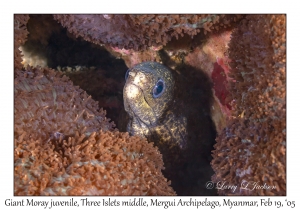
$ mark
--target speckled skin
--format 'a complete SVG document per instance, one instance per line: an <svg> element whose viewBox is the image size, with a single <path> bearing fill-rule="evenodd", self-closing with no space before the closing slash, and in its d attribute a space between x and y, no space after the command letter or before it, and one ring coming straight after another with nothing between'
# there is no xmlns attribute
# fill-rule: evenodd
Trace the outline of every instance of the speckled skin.
<svg viewBox="0 0 300 210"><path fill-rule="evenodd" d="M186 127L187 121L185 116L179 115L176 113L176 100L174 96L174 89L175 81L169 69L161 64L154 62L145 62L137 65L128 71L128 77L123 91L125 111L129 114L130 119L127 125L127 131L132 135L139 135L148 138L148 140L153 141L158 145L168 144L170 146L178 146L183 149L186 147ZM153 96L153 89L159 80L164 81L165 86L162 94L157 98Z"/></svg>
<svg viewBox="0 0 300 210"><path fill-rule="evenodd" d="M132 135L139 135L147 138L148 141L153 142L159 149L162 154L165 168L163 172L166 178L171 181L171 185L178 195L216 195L216 189L207 189L205 183L211 180L213 171L210 165L211 157L215 136L214 126L210 117L210 111L212 96L212 85L207 75L200 70L184 64L173 70L161 64L153 62L145 62L135 66L128 71L126 82L123 92L124 102L125 109L128 115L121 125L122 131L126 130ZM158 81L163 81L165 85L164 91L157 97L153 94L153 90Z"/></svg>

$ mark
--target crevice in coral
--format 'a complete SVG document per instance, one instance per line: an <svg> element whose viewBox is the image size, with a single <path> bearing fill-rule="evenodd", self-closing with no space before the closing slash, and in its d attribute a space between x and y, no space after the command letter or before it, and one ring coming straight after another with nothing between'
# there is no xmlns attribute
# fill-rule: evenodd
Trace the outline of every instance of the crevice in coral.
<svg viewBox="0 0 300 210"><path fill-rule="evenodd" d="M74 84L79 86L89 94L95 100L99 102L99 107L103 107L107 112L108 117L118 124L118 117L120 112L123 108L123 100L122 91L124 83L124 77L127 67L122 59L118 59L110 54L104 47L88 42L79 37L77 38L69 32L53 19L53 15L30 15L27 27L29 32L28 39L25 44L21 47L23 54L23 63L35 66L49 67L62 72L70 78Z"/></svg>

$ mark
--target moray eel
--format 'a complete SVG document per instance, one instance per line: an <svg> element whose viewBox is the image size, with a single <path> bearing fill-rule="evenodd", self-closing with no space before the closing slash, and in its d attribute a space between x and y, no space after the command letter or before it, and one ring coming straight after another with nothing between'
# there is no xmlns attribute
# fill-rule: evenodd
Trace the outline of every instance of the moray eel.
<svg viewBox="0 0 300 210"><path fill-rule="evenodd" d="M212 93L212 86L209 79L205 73L198 69L184 64L172 70L159 63L153 62L145 62L139 64L128 70L125 76L126 82L123 91L124 107L127 114L122 123L122 130L126 130L132 135L137 135L145 137L157 147L162 155L165 168L163 172L164 176L171 181L171 185L178 195L216 195L216 189L207 189L205 183L210 180L213 173L210 163L215 136L214 126L210 117L210 112Z"/></svg>
<svg viewBox="0 0 300 210"><path fill-rule="evenodd" d="M158 146L167 144L170 147L177 146L182 149L186 148L187 140L186 141L187 134L186 127L187 121L186 117L180 114L180 110L176 109L176 98L174 92L175 81L170 69L161 64L154 62L143 62L128 70L125 75L126 83L123 90L124 104L125 110L129 116L129 121L127 125L127 131L132 135L138 135L144 137L153 142Z"/></svg>

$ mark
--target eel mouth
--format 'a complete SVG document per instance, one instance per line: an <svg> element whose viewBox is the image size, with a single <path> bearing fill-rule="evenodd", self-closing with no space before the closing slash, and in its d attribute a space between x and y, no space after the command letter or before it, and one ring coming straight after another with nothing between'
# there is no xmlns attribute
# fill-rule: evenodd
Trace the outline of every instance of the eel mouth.
<svg viewBox="0 0 300 210"><path fill-rule="evenodd" d="M126 84L125 89L124 87L126 97L129 99L133 100L138 97L139 94L141 94L142 90L136 85L132 83L128 84Z"/></svg>
<svg viewBox="0 0 300 210"><path fill-rule="evenodd" d="M153 126L142 120L139 116L134 110L130 103L127 103L126 106L126 110L129 116L130 116L130 120L127 125L127 131L131 136L136 135L147 138L150 134L151 137L153 134L152 132Z"/></svg>
<svg viewBox="0 0 300 210"><path fill-rule="evenodd" d="M125 111L127 111L129 115L133 115L131 117L135 118L145 125L150 126L155 126L157 122L157 118L156 114L150 104L149 104L142 88L135 84L131 83L126 83L124 89L124 105Z"/></svg>
<svg viewBox="0 0 300 210"><path fill-rule="evenodd" d="M176 144L181 149L186 149L186 133L182 133L181 129L177 128L173 128L172 125L164 124L157 125L159 121L153 109L148 102L146 98L142 89L138 86L131 83L127 83L124 89L124 105L126 112L130 115L131 121L127 126L127 131L132 135L140 135L144 137L150 136L154 135L158 125L160 129L165 130L170 139L179 139L179 141L173 141L172 144ZM183 127L187 125L181 120L179 120ZM172 117L175 119L175 116Z"/></svg>

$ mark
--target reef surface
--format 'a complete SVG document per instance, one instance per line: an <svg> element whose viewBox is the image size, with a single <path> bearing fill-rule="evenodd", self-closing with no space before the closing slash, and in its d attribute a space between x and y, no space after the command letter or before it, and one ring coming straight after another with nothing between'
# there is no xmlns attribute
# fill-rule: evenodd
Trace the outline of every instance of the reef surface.
<svg viewBox="0 0 300 210"><path fill-rule="evenodd" d="M181 110L187 115L192 115L189 129L196 131L193 144L194 148L186 162L182 164L172 173L164 170L160 162L158 167L150 167L150 175L157 169L159 178L164 176L171 180L171 185L179 195L201 195L216 194L216 191L205 189L205 183L212 180L215 185L224 182L239 186L244 182L266 184L276 188L252 191L239 189L235 191L218 189L218 195L286 195L286 71L285 67L286 61L286 15L280 15L146 15L15 15L14 23L15 41L14 46L15 92L19 100L15 100L15 150L15 186L21 186L17 194L39 194L47 192L52 188L51 181L40 184L32 182L28 178L20 177L23 165L36 168L39 162L26 160L26 155L35 151L33 144L42 149L46 141L58 158L64 158L59 151L69 151L73 146L83 144L93 132L94 137L90 144L97 142L101 135L125 139L132 138L123 133L111 135L112 123L100 133L98 129L104 125L101 119L111 118L120 130L124 131L124 122L123 91L126 70L141 62L152 61L161 63L187 82L184 86L176 86L176 93L194 97L186 97ZM166 178L160 178L163 189L157 189L152 185L141 190L110 191L109 185L104 191L96 187L95 194L166 194L175 194ZM116 189L125 189L119 173L106 169L114 177ZM201 165L201 161L193 163L194 157L201 157L212 164L202 168L203 172L193 170ZM47 81L50 88L43 89L35 88L37 96L32 93L30 83L44 85ZM81 96L76 98L69 92L73 87L67 77L81 87L73 89ZM58 120L63 118L60 110L64 110L72 120L65 124ZM150 155L143 160L157 163L157 158ZM96 160L100 163L98 156L87 155L86 159ZM57 76L68 85L55 84ZM66 156L65 166L72 164L73 159ZM155 178L151 175L146 183L153 183ZM39 168L34 175L30 174L29 178L38 177ZM80 191L65 191L66 194L76 194ZM42 95L48 95L50 100L46 103ZM24 141L33 146L23 148ZM191 189L190 177L194 178L194 184ZM89 172L90 179L97 172ZM168 160L163 159L164 163L168 169ZM44 123L43 128L38 125L39 121ZM60 146L64 139L67 146ZM84 195L91 192L83 189ZM167 152L163 148L159 148L162 153ZM101 107L108 112L99 111ZM204 146L198 142L207 142ZM24 133L28 127L30 132ZM111 155L116 154L109 149ZM178 151L174 153L182 157ZM54 161L50 167L56 166ZM21 154L23 150L29 153ZM94 150L84 150L94 153ZM141 168L144 172L149 169ZM36 78L36 82L29 79ZM57 195L62 192L56 190ZM94 186L99 186L93 181Z"/></svg>

